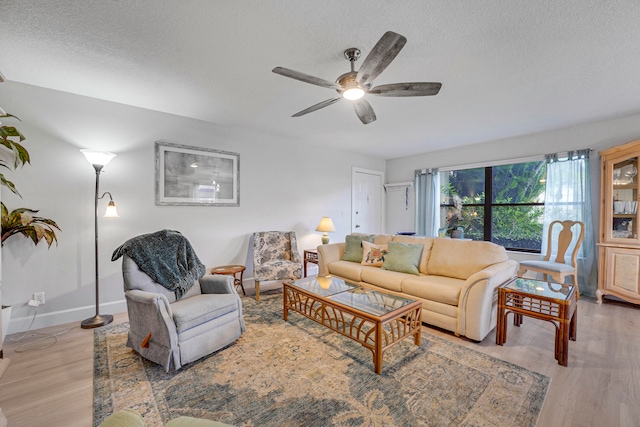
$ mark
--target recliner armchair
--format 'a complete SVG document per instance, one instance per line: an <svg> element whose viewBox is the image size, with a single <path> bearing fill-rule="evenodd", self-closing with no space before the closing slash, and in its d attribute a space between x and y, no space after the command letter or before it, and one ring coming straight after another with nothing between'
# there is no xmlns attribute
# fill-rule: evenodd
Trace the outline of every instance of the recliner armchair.
<svg viewBox="0 0 640 427"><path fill-rule="evenodd" d="M124 254L122 265L125 293L129 317L129 329L127 345L145 358L163 366L168 373L170 369L179 369L184 365L216 351L234 342L245 330L241 300L235 289L232 276L204 275L194 285L180 300L176 301L175 294L153 280L138 268L137 264L128 256Z"/></svg>
<svg viewBox="0 0 640 427"><path fill-rule="evenodd" d="M257 232L253 233L253 264L256 293L256 300L259 301L260 297L260 281L291 280L301 279L303 266L302 261L297 248L297 241L295 231L289 231L285 232L279 231L271 231L267 232Z"/></svg>

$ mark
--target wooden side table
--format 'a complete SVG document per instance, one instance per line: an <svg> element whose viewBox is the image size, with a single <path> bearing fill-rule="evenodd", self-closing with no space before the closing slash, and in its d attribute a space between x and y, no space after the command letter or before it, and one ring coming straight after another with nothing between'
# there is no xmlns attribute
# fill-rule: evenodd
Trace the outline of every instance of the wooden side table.
<svg viewBox="0 0 640 427"><path fill-rule="evenodd" d="M560 365L567 366L568 358L568 339L576 341L577 331L577 297L575 285L553 283L530 279L516 278L498 288L498 314L496 336L496 344L503 345L507 338L507 314L514 313L514 326L521 326L524 316L540 319L553 323L556 329L555 348L555 357Z"/></svg>
<svg viewBox="0 0 640 427"><path fill-rule="evenodd" d="M307 250L304 250L304 258L303 262L304 266L304 277L307 277L307 263L312 263L318 265L318 254L316 249L311 249Z"/></svg>
<svg viewBox="0 0 640 427"><path fill-rule="evenodd" d="M236 287L240 286L244 295L247 296L243 286L243 273L246 268L242 265L227 265L223 266L215 267L211 269L211 274L232 275L234 278L234 284Z"/></svg>

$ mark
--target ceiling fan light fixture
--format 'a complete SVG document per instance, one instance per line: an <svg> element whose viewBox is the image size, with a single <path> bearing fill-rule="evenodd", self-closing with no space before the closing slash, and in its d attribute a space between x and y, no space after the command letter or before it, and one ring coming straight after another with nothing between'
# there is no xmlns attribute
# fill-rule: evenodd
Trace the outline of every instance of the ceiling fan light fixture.
<svg viewBox="0 0 640 427"><path fill-rule="evenodd" d="M364 95L364 90L358 87L354 87L346 90L342 93L342 95L345 99L352 100L356 100L362 98Z"/></svg>
<svg viewBox="0 0 640 427"><path fill-rule="evenodd" d="M355 70L342 75L338 78L337 83L344 89L340 92L343 98L350 100L355 100L359 99L363 97L365 93L364 89L360 86L356 78L356 74Z"/></svg>

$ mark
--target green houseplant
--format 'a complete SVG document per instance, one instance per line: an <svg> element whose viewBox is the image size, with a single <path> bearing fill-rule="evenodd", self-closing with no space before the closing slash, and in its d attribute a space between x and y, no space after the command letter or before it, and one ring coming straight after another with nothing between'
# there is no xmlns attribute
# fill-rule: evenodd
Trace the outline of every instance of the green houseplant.
<svg viewBox="0 0 640 427"><path fill-rule="evenodd" d="M42 240L47 242L49 249L53 242L59 243L54 229L60 230L55 221L45 218L32 216L39 211L27 208L19 208L9 212L4 203L0 201L1 219L1 245L4 246L5 240L14 235L20 234L31 239L36 246ZM26 138L13 126L0 125L0 145L4 148L0 148L8 156L0 156L0 169L14 170L23 166L27 163L32 164L27 149L21 144ZM2 305L2 338L3 342L8 329L11 316L11 306ZM6 187L13 193L22 197L14 184L5 177L4 173L0 172L0 185ZM0 119L11 118L21 120L12 114L8 114L0 108ZM13 159L13 164L9 163L6 158Z"/></svg>
<svg viewBox="0 0 640 427"><path fill-rule="evenodd" d="M9 211L3 202L0 202L1 214L1 244L4 245L5 240L14 235L21 234L31 239L36 246L43 239L50 246L57 241L55 230L61 230L54 220L32 215L39 211L28 208L20 208ZM14 170L30 162L30 156L25 147L21 144L26 138L13 126L0 125L0 143L9 153L13 158L13 164L7 162L4 158L0 158L0 168ZM10 181L0 171L0 183L16 195L21 196L14 184ZM21 120L15 116L8 114L0 109L0 118L11 118Z"/></svg>
<svg viewBox="0 0 640 427"><path fill-rule="evenodd" d="M1 217L1 246L10 236L21 234L31 239L36 246L42 240L47 242L49 249L54 241L58 244L55 229L60 230L55 221L45 218L32 216L39 211L27 208L19 208L9 212L4 203L0 201ZM14 170L30 162L30 156L25 147L21 144L26 138L13 126L8 126L0 123L0 144L3 148L0 157L0 169ZM0 345L6 335L11 315L11 306L1 305L2 317L2 329L0 337ZM21 197L13 182L8 180L0 170L0 185L5 187L15 194ZM0 107L0 119L11 118L21 120L15 116L6 113ZM6 160L7 158L14 160L11 162Z"/></svg>

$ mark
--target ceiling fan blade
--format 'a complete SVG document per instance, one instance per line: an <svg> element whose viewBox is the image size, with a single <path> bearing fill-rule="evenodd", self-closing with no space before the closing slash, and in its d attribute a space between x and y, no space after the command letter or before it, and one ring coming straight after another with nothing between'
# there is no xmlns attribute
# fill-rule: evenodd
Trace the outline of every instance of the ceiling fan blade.
<svg viewBox="0 0 640 427"><path fill-rule="evenodd" d="M312 84L324 87L333 89L342 90L342 87L338 83L333 82L309 75L296 71L281 67L277 67L272 70L272 72L280 75L298 80L303 82Z"/></svg>
<svg viewBox="0 0 640 427"><path fill-rule="evenodd" d="M333 104L342 99L342 97L337 97L335 98L329 99L321 102L312 106L293 115L291 116L294 117L299 117L317 110L328 106Z"/></svg>
<svg viewBox="0 0 640 427"><path fill-rule="evenodd" d="M364 125L368 124L376 120L376 116L374 111L369 103L363 98L354 101L354 108L356 113Z"/></svg>
<svg viewBox="0 0 640 427"><path fill-rule="evenodd" d="M377 86L368 91L367 93L380 96L397 97L422 96L429 96L438 94L442 84L434 82L408 82L406 83L398 83L382 85Z"/></svg>
<svg viewBox="0 0 640 427"><path fill-rule="evenodd" d="M361 86L371 84L376 77L382 73L398 54L408 40L405 37L394 32L388 31L383 35L365 59L357 74L357 80Z"/></svg>

